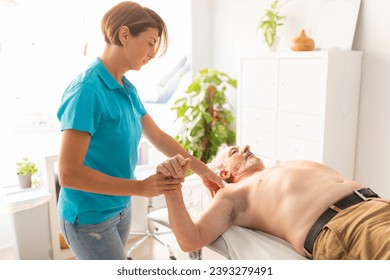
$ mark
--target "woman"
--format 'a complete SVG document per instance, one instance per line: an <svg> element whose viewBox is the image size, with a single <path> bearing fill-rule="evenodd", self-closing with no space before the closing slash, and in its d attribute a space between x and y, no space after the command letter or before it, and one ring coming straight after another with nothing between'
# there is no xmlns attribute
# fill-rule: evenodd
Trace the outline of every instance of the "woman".
<svg viewBox="0 0 390 280"><path fill-rule="evenodd" d="M193 157L180 146L172 137L160 130L145 110L135 88L123 75L129 70L139 70L159 52L164 53L167 47L167 30L164 22L157 13L136 3L125 1L111 8L102 18L102 30L106 44L104 51L88 68L71 82L64 94L58 113L63 133L59 159L59 177L62 188L60 194L58 206L61 230L70 247L78 259L126 259L125 248L130 229L130 209L131 196L141 196L150 197L174 190L181 186L182 179L178 178L166 177L162 174L155 174L143 180L136 180L134 174L137 158L137 147L142 133L159 151L170 157L179 154L191 159L191 169L200 176L213 194L222 186L221 180L203 163ZM180 171L180 162L175 168Z"/></svg>

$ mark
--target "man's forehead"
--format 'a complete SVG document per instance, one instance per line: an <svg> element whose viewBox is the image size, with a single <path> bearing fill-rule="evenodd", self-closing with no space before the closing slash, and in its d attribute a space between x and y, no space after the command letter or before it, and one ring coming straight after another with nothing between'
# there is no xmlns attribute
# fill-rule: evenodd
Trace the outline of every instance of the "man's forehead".
<svg viewBox="0 0 390 280"><path fill-rule="evenodd" d="M231 151L240 148L237 146L232 146L228 147L224 153L224 155L229 155Z"/></svg>
<svg viewBox="0 0 390 280"><path fill-rule="evenodd" d="M228 150L229 152L234 149L237 149L238 146L230 146Z"/></svg>

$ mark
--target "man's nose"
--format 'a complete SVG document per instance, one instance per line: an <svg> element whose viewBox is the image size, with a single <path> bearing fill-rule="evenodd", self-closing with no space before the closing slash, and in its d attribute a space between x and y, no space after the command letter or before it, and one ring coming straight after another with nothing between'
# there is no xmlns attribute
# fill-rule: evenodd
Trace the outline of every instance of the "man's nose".
<svg viewBox="0 0 390 280"><path fill-rule="evenodd" d="M250 151L250 146L249 145L245 145L241 147L241 153L244 153L248 151L249 149Z"/></svg>

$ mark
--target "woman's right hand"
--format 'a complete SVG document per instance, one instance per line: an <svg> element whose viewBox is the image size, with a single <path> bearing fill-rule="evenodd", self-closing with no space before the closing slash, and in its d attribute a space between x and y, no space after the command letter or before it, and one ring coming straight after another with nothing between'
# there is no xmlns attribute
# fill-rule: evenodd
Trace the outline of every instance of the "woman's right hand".
<svg viewBox="0 0 390 280"><path fill-rule="evenodd" d="M170 192L175 191L181 188L182 184L180 183L184 182L184 178L173 178L169 176L169 177L161 173L157 173L150 176L143 180L142 181L143 188L142 193L143 196L150 197L156 196Z"/></svg>

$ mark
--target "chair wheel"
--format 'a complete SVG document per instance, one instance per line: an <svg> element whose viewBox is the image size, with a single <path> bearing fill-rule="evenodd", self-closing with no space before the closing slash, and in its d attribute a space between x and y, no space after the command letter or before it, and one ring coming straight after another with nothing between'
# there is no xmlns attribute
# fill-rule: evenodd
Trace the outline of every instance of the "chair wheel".
<svg viewBox="0 0 390 280"><path fill-rule="evenodd" d="M134 260L130 257L127 257L127 260Z"/></svg>
<svg viewBox="0 0 390 280"><path fill-rule="evenodd" d="M172 260L176 260L176 257L174 256L170 256L171 261Z"/></svg>
<svg viewBox="0 0 390 280"><path fill-rule="evenodd" d="M201 260L202 258L202 254L201 250L199 250L195 252L190 252L189 255L190 259L193 260Z"/></svg>

